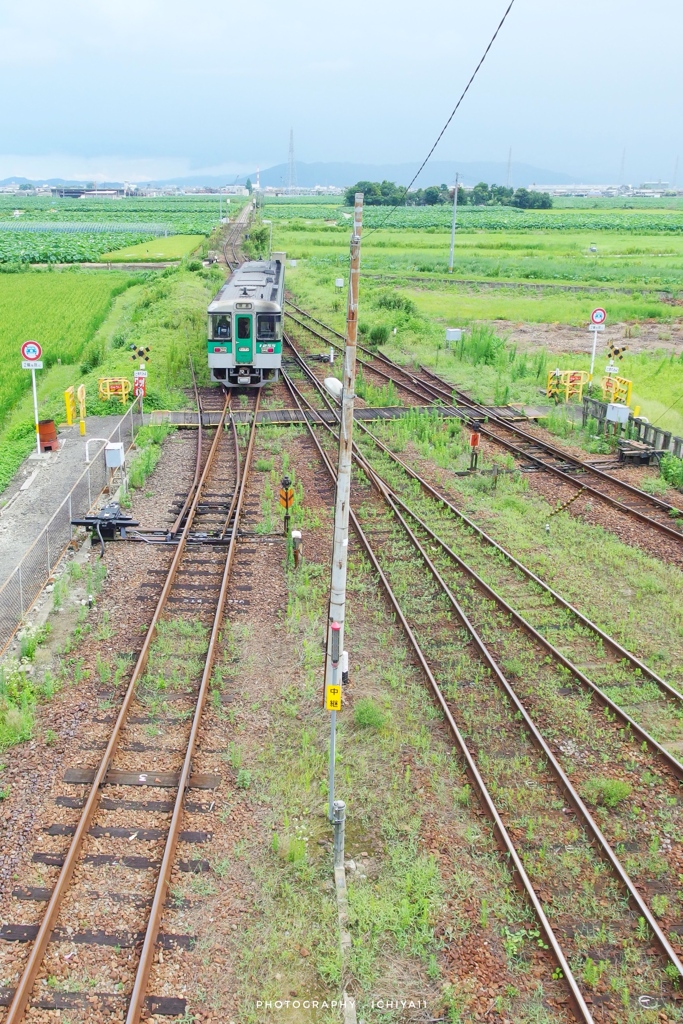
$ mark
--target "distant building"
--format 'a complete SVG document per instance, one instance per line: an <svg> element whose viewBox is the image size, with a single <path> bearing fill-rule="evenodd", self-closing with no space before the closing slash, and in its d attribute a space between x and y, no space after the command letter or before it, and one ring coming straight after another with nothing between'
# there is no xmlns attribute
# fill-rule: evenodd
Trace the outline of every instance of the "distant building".
<svg viewBox="0 0 683 1024"><path fill-rule="evenodd" d="M571 197L594 198L602 197L611 198L643 197L660 198L665 195L678 195L683 194L683 189L672 188L668 183L658 182L660 183L646 183L637 188L631 185L617 185L611 184L583 185L579 184L565 185L543 185L533 184L528 187L533 191L546 192L555 197Z"/></svg>
<svg viewBox="0 0 683 1024"><path fill-rule="evenodd" d="M96 188L92 189L75 186L53 186L50 190L52 195L59 198L71 198L75 199L97 197L101 197L116 198L124 195L125 191L124 188Z"/></svg>

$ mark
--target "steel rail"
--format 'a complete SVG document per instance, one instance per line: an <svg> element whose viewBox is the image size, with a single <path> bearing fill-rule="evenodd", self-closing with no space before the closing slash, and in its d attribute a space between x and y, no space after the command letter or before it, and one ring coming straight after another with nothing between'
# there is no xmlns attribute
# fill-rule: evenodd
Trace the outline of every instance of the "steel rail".
<svg viewBox="0 0 683 1024"><path fill-rule="evenodd" d="M676 777L683 780L683 765L615 702L577 666L561 652L454 552L396 493L388 482L384 480L354 443L354 457L366 474L377 479L407 513L415 519L446 552L479 586L557 659L613 713L642 739L655 754L662 758ZM572 613L623 658L662 689L666 695L683 706L683 695L561 597L481 530L393 453L364 425L364 424L358 423L360 427L382 451L388 455L435 498L464 521L533 581L539 585L561 605ZM331 411L337 418L337 411L330 401L320 383L310 371L288 337L288 343ZM330 425L321 421L329 432L334 433Z"/></svg>
<svg viewBox="0 0 683 1024"><path fill-rule="evenodd" d="M360 453L355 453L358 463L392 510L439 586L475 643L480 655L523 720L535 745L547 759L556 781L586 828L598 852L609 865L632 902L648 924L662 952L683 976L683 965L633 882L559 763L512 686L506 678L451 590L414 532L406 521L398 506L402 506L494 600L508 612L581 682L588 687L663 758L680 779L683 775L683 768L644 730L603 693L597 686L517 613L449 548L391 489ZM333 436L335 431L328 425L324 424Z"/></svg>
<svg viewBox="0 0 683 1024"><path fill-rule="evenodd" d="M53 890L26 964L9 1007L5 1024L18 1024L22 1021L62 903L98 804L107 773L117 749L119 740L139 681L145 669L156 628L169 596L186 544L194 515L220 440L229 403L227 397L224 407L201 479L195 495L156 607L106 748L97 769L58 878Z"/></svg>
<svg viewBox="0 0 683 1024"><path fill-rule="evenodd" d="M558 661L573 674L577 680L590 689L604 707L619 717L623 724L636 734L640 740L646 742L651 751L663 759L677 778L683 780L683 765L651 736L645 729L617 704L573 662L568 658L518 612L453 551L447 543L429 527L427 523L398 496L374 470L364 457L360 464L367 475L368 469L379 479L390 494L393 502L401 506L406 514L412 517L420 526L467 575L483 590L486 595L508 614ZM679 703L683 703L683 698L672 690L679 698Z"/></svg>
<svg viewBox="0 0 683 1024"><path fill-rule="evenodd" d="M540 468L550 472L576 487L576 478L541 458L528 452L489 429L479 421L484 418L505 430L517 435L565 462L571 463L583 472L594 474L606 482L650 505L668 514L681 512L680 510L628 483L620 480L582 460L502 419L480 405L456 388L448 388L448 383L426 367L421 366L421 370L435 379L438 385L420 379L381 353L372 353L366 349L362 349L410 380L413 386L421 387L427 394L418 397L450 403L443 409L468 423L470 418L453 404L454 396L465 405L477 413L477 428L479 432L504 447L519 458L534 462ZM679 540L683 539L683 531L658 520L587 483L581 483L584 490L621 511ZM321 322L288 300L290 305L329 332L338 336L338 332ZM301 325L329 343L329 339L325 339L306 324ZM390 377L398 387L409 388L402 382ZM375 372L382 373L374 367Z"/></svg>
<svg viewBox="0 0 683 1024"><path fill-rule="evenodd" d="M672 513L680 514L681 510L606 472L542 439L537 438L520 427L509 423L475 402L457 388L453 388L450 395L451 403L455 394L460 401L489 422L516 435L535 446L543 449L566 463L570 463L582 471L593 474L644 502L652 505L668 515ZM584 488L623 510L634 515L680 539L683 539L683 532L651 518L638 510L621 502L617 499L586 484L581 484ZM535 462L576 485L577 481L574 477L516 446L483 426L477 426L480 431L508 448ZM446 388L415 379L442 399L448 396ZM429 369L421 365L421 370L433 377L442 385L446 383Z"/></svg>
<svg viewBox="0 0 683 1024"><path fill-rule="evenodd" d="M242 210L241 210L232 226L227 238L223 246L223 251L225 262L229 269L233 272L239 264L240 260L236 250L236 242L242 230L249 221L250 213L250 207L248 202ZM230 244L234 259L230 260L227 254L227 248Z"/></svg>
<svg viewBox="0 0 683 1024"><path fill-rule="evenodd" d="M138 1024L143 1009L147 986L155 952L156 941L165 902L167 897L173 863L183 819L183 805L190 778L197 737L212 675L217 643L222 626L226 600L236 548L239 518L249 478L249 471L255 440L260 395L258 390L249 441L240 482L236 490L229 517L234 513L233 526L209 643L186 752L181 772L172 816L147 927L126 1018L126 1024Z"/></svg>
<svg viewBox="0 0 683 1024"><path fill-rule="evenodd" d="M620 644L517 559L439 492L390 449L363 423L359 421L356 425L374 441L372 442L414 479L437 501L443 505L487 543L498 551L513 565L535 584L551 595L556 602L569 611L602 640L609 645L616 654L628 661L645 676L654 682L676 701L683 702L683 694L652 670L642 661Z"/></svg>
<svg viewBox="0 0 683 1024"><path fill-rule="evenodd" d="M372 359L386 363L390 368L401 373L414 383L420 383L415 376L379 351L373 351L359 344L358 349L365 353ZM344 335L314 317L308 312L287 299L285 303L324 329L329 333L344 341ZM338 345L311 328L306 324L301 323L303 327L327 343L339 349L343 349L343 345ZM371 369L397 384L417 394L413 389L399 382L387 374L380 371L375 367L370 366ZM292 314L286 313L289 317L299 323ZM424 400L424 395L417 395Z"/></svg>
<svg viewBox="0 0 683 1024"><path fill-rule="evenodd" d="M509 858L514 872L522 889L529 901L567 986L576 1018L586 1024L594 1024L592 1016L558 940L520 857L476 764L474 757L456 723L440 688L367 537L362 529L352 507L350 517L357 535L383 587L450 729L465 764L467 776L477 792L493 826L494 832L503 851ZM333 482L336 482L336 471L321 445L299 401L300 396L308 407L313 408L300 393L284 369L282 375L301 413L309 433Z"/></svg>
<svg viewBox="0 0 683 1024"><path fill-rule="evenodd" d="M190 354L189 359L193 387L198 416L198 432L197 449L195 469L193 480L180 512L169 532L170 536L174 537L180 528L194 496L198 485L201 473L201 461L203 437L202 410L192 358Z"/></svg>
<svg viewBox="0 0 683 1024"><path fill-rule="evenodd" d="M388 492L384 496L413 544L472 639L482 659L492 672L499 685L524 723L534 744L547 760L557 783L595 844L597 851L609 865L634 905L645 920L662 952L683 978L683 965L660 927L648 905L644 900L599 827L522 702L482 640L462 607ZM380 487L381 492L385 492L385 487ZM374 476L371 469L370 480Z"/></svg>
<svg viewBox="0 0 683 1024"><path fill-rule="evenodd" d="M397 380L389 374L381 370L374 366L367 360L357 357L358 362L369 370L391 383L401 388L420 400L424 402L425 396L420 394L411 386ZM323 341L332 345L343 353L343 346L334 343L323 337L320 333L303 322L285 310L285 315L309 332ZM369 353L372 357L373 353L359 345L359 350Z"/></svg>
<svg viewBox="0 0 683 1024"><path fill-rule="evenodd" d="M398 508L402 506L487 593L584 685L588 686L597 697L656 752L679 779L683 777L683 767L579 669L528 623L453 552L391 489L362 455L356 451L354 456L366 475L389 505L473 640L481 656L524 721L534 743L547 759L557 782L585 825L600 854L609 865L628 895L651 929L662 952L683 976L683 965L633 882L572 784L513 688L501 670L432 560ZM332 435L336 436L331 426L323 424Z"/></svg>

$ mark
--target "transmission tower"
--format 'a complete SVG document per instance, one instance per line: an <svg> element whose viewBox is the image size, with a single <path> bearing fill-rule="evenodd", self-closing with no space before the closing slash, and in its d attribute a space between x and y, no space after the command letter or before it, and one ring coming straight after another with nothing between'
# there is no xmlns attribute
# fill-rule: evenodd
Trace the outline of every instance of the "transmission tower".
<svg viewBox="0 0 683 1024"><path fill-rule="evenodd" d="M294 142L293 129L290 128L289 151L289 163L288 186L290 190L296 187L297 182L296 179L296 167L294 153Z"/></svg>

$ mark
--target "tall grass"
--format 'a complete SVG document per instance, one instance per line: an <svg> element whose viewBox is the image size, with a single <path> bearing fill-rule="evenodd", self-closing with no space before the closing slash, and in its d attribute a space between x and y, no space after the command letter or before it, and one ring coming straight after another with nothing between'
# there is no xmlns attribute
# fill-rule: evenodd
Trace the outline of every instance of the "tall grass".
<svg viewBox="0 0 683 1024"><path fill-rule="evenodd" d="M153 472L161 456L161 446L168 433L174 432L176 428L168 424L152 425L141 428L136 437L136 444L137 452L132 461L128 473L128 481L130 488L141 489L147 479Z"/></svg>

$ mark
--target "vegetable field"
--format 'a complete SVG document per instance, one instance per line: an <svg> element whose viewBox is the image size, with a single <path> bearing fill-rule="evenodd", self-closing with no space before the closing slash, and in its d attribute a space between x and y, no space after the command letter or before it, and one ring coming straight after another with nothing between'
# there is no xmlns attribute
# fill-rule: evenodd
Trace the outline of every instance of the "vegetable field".
<svg viewBox="0 0 683 1024"><path fill-rule="evenodd" d="M0 378L0 423L25 390L30 387L30 374L21 368L20 346L26 339L36 339L43 347L43 360L46 367L56 363L58 358L64 363L73 363L79 360L86 345L106 315L114 295L126 288L130 279L127 274L112 272L35 272L0 275L0 360L4 369Z"/></svg>
<svg viewBox="0 0 683 1024"><path fill-rule="evenodd" d="M611 232L629 235L650 234L683 234L683 209L611 209L603 208L535 210L524 210L506 206L464 206L458 210L458 232L465 233L484 231L506 232L510 231ZM400 207L393 211L386 207L366 207L362 216L365 229L451 229L452 207L448 205L430 206ZM266 202L269 218L290 221L293 228L305 229L306 222L327 222L344 228L351 221L350 208L336 204L312 204L286 203L273 200Z"/></svg>
<svg viewBox="0 0 683 1024"><path fill-rule="evenodd" d="M71 199L37 196L24 198L19 195L4 196L0 197L0 222L12 220L64 223L71 221L116 222L150 224L163 224L174 233L207 235L219 223L219 214L234 216L239 210L244 201L241 197L230 197L231 203L226 205L226 197L221 202L218 195L163 197L143 197L129 196L120 199L100 198Z"/></svg>
<svg viewBox="0 0 683 1024"><path fill-rule="evenodd" d="M171 237L177 235L206 237L218 226L220 215L236 216L244 201L239 197L232 197L229 204L215 195L197 196L104 198L79 200L39 196L3 195L0 199L0 264L15 263L63 263L96 262L105 254L149 241L157 236Z"/></svg>
<svg viewBox="0 0 683 1024"><path fill-rule="evenodd" d="M411 294L425 311L466 321L472 319L554 322L576 325L586 322L593 304L608 305L611 318L621 321L670 320L677 316L683 291L683 210L678 206L639 206L633 209L596 207L587 202L582 206L533 211L500 206L464 207L459 210L453 275L448 273L452 210L446 206L399 208L388 218L389 208L369 207L364 212L362 274L367 284L425 290L424 303ZM274 246L285 251L318 280L340 276L348 264L349 209L330 203L307 204L267 200L264 213L274 223Z"/></svg>
<svg viewBox="0 0 683 1024"><path fill-rule="evenodd" d="M56 232L27 232L11 231L3 232L0 228L0 263L73 263L98 261L102 254L112 249L117 249L124 245L134 245L144 240L146 236L138 234L100 232L84 234Z"/></svg>

